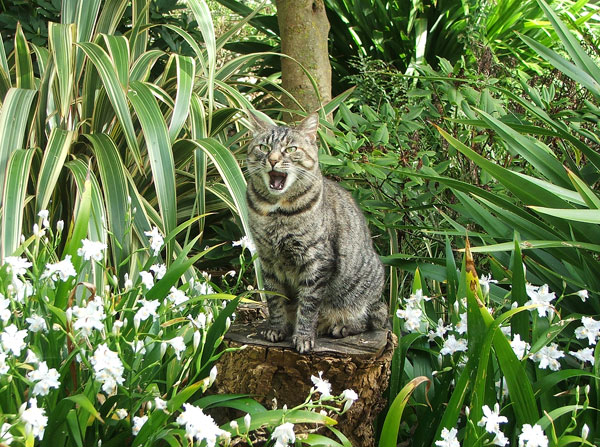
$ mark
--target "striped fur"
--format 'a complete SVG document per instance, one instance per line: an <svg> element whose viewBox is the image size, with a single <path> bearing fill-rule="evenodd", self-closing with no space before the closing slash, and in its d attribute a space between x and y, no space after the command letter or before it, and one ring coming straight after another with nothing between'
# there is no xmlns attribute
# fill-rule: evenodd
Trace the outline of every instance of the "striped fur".
<svg viewBox="0 0 600 447"><path fill-rule="evenodd" d="M294 128L272 125L255 120L254 138L249 146L247 161L247 197L251 235L257 247L266 288L281 295L268 295L269 329L264 336L271 341L279 341L291 335L296 350L302 353L312 351L317 333L341 337L362 332L371 328L387 326L387 308L381 299L384 282L384 269L374 249L364 217L349 193L335 183L323 177L318 166L317 128L319 116L312 114ZM282 182L283 173L287 176Z"/></svg>

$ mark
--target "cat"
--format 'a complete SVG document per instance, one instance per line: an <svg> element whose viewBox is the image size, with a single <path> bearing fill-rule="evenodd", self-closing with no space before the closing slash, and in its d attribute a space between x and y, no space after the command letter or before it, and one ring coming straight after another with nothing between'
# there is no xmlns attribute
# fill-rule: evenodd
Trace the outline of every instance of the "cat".
<svg viewBox="0 0 600 447"><path fill-rule="evenodd" d="M317 133L319 120L317 113L312 113L295 127L276 126L250 113L253 137L248 147L247 162L247 199L250 232L257 249L266 290L278 293L266 295L269 313L268 328L263 335L268 341L277 342L291 335L294 348L302 354L313 350L317 334L327 334L337 338L360 333L370 329L384 328L389 325L387 306L381 299L384 282L384 268L374 249L365 218L350 193L333 181L322 176L318 161Z"/></svg>

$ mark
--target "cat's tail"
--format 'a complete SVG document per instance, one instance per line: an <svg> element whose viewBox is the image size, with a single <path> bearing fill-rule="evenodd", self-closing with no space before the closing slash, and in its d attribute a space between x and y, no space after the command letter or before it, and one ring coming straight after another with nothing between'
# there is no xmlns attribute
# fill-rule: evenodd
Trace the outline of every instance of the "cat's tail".
<svg viewBox="0 0 600 447"><path fill-rule="evenodd" d="M377 300L369 305L368 313L369 317L369 321L368 324L370 329L378 330L385 329L391 329L391 324L389 316L388 307L386 303L381 300Z"/></svg>

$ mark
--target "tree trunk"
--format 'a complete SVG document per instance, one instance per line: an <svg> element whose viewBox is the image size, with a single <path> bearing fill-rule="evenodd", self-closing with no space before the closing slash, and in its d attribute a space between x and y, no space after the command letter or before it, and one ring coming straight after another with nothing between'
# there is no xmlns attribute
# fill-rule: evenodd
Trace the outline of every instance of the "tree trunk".
<svg viewBox="0 0 600 447"><path fill-rule="evenodd" d="M300 104L307 113L319 109L321 105L331 100L331 70L328 51L328 34L330 27L327 17L323 0L277 0L276 2L282 49L282 53L294 58L297 62L287 58L282 58L282 85ZM292 110L297 110L298 106L285 95L282 99L284 106ZM305 67L318 84L318 95L306 74L298 63Z"/></svg>
<svg viewBox="0 0 600 447"><path fill-rule="evenodd" d="M336 395L347 389L352 389L360 396L348 412L338 417L338 429L347 436L354 446L368 447L375 445L374 422L376 416L387 405L383 394L388 387L391 359L398 339L389 331L372 331L340 339L324 337L317 339L314 351L308 354L300 354L294 350L289 340L277 343L267 342L260 334L267 327L264 320L251 321L254 317L247 318L241 310L236 321L225 336L225 343L230 347L248 346L243 350L225 353L217 363L219 373L211 391L220 394L249 394L267 407L293 407L303 402L313 385L310 377L323 370L323 377L332 384L332 394ZM239 415L222 415L231 418ZM327 429L322 433L327 435Z"/></svg>

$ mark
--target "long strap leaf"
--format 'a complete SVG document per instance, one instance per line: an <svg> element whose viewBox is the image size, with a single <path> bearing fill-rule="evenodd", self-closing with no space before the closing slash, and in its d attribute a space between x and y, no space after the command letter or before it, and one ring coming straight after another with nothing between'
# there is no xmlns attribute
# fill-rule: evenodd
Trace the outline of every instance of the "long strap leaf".
<svg viewBox="0 0 600 447"><path fill-rule="evenodd" d="M58 128L54 128L51 133L46 148L44 152L37 183L36 192L36 213L47 207L54 190L66 158L74 136L74 132L70 131L66 131Z"/></svg>
<svg viewBox="0 0 600 447"><path fill-rule="evenodd" d="M25 198L27 186L29 179L29 172L32 159L34 153L34 149L20 149L13 152L7 166L7 173L3 196L3 209L0 233L0 240L3 242L0 245L0 259L12 254L19 246L22 229L23 215L25 207Z"/></svg>

